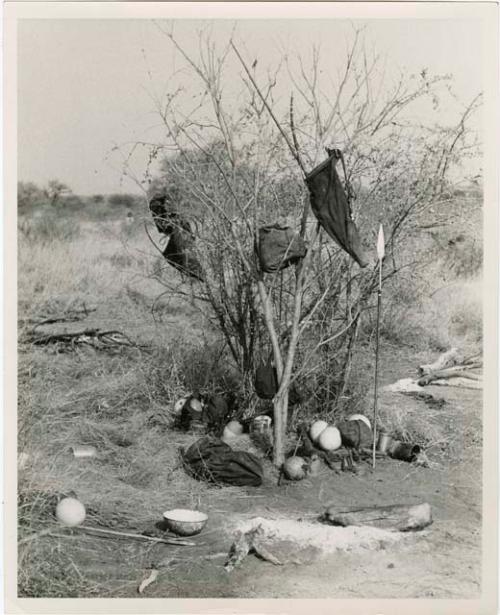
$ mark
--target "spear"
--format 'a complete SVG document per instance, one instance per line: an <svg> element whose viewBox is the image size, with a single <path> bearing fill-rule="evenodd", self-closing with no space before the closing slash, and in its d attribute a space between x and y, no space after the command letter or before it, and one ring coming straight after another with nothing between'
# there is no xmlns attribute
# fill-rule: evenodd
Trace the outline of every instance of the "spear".
<svg viewBox="0 0 500 615"><path fill-rule="evenodd" d="M377 431L378 399L378 368L379 346L379 329L381 305L382 285L382 264L385 253L385 243L382 223L379 229L377 244L377 251L379 270L379 282L378 287L377 310L376 339L375 366L374 400L373 427L373 444L372 467L375 468L376 458Z"/></svg>

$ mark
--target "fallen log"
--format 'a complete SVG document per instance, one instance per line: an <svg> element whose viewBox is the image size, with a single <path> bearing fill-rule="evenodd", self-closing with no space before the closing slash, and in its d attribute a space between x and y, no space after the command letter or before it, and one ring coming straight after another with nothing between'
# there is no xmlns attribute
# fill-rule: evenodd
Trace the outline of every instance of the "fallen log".
<svg viewBox="0 0 500 615"><path fill-rule="evenodd" d="M435 371L424 376L418 380L418 385L425 386L433 382L433 381L458 377L465 378L478 381L481 380L481 375L469 371L471 367L454 367L446 369Z"/></svg>
<svg viewBox="0 0 500 615"><path fill-rule="evenodd" d="M402 505L396 505L366 508L349 511L340 511L333 506L329 507L325 513L324 519L333 525L341 526L345 527L350 526L368 526L386 529L392 531L399 531L403 532L420 530L428 526L432 523L431 507L428 503L424 503L412 506Z"/></svg>
<svg viewBox="0 0 500 615"><path fill-rule="evenodd" d="M65 331L52 333L44 333L33 331L26 335L23 341L40 346L46 346L52 344L66 346L73 349L76 345L87 345L92 346L97 349L102 349L121 346L134 347L140 347L140 345L134 342L125 334L117 330L103 331L97 328L89 328L74 332L69 332Z"/></svg>

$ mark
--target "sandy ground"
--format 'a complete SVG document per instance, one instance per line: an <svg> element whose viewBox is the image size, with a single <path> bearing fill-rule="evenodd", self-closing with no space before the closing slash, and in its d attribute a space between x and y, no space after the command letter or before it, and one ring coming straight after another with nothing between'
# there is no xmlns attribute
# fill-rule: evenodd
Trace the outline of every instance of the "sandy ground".
<svg viewBox="0 0 500 615"><path fill-rule="evenodd" d="M95 580L97 592L84 594L103 597L137 597L137 586L153 567L160 571L158 578L144 593L144 597L171 598L419 598L479 598L481 587L481 443L481 390L429 386L426 390L447 400L442 417L461 437L447 456L430 454L431 465L427 468L389 459L378 460L375 472L357 476L350 473L335 474L324 466L319 475L297 483L285 483L278 487L272 473L261 487L242 489L212 488L204 498L204 510L209 514L209 523L203 532L195 538L196 547L148 546L136 541L97 539L86 534L62 539L57 548L71 549L74 563L80 573ZM230 574L224 570L225 557L233 541L236 524L254 517L316 520L330 504L341 510L356 507L396 504L415 504L427 501L432 506L433 524L426 530L408 535L394 544L380 544L370 549L339 550L307 564L277 566L250 555ZM406 361L384 361L391 367L382 374L382 386L411 375L418 363L406 352ZM424 402L395 393L383 393L380 399L381 407L392 405L417 408Z"/></svg>
<svg viewBox="0 0 500 615"><path fill-rule="evenodd" d="M271 483L224 498L223 489L215 491L208 512L211 520L204 532L195 539L202 545L192 548L153 547L148 565L159 566L160 574L157 581L145 591L148 597L345 598L474 598L479 596L481 583L481 463L471 450L457 463L444 465L438 462L429 468L414 467L408 463L387 459L378 462L375 472L358 477L348 473L334 474L325 467L319 476L296 483L287 483L278 488ZM396 504L414 504L427 501L432 507L433 524L424 531L406 535L398 542L373 549L356 549L332 553L309 564L277 566L251 555L231 574L224 570L225 557L234 536L234 526L242 520L255 517L315 520L331 503L340 508ZM480 412L479 391L439 390L454 407L457 422L466 424L473 409ZM134 595L137 586L127 585L111 595L125 597Z"/></svg>

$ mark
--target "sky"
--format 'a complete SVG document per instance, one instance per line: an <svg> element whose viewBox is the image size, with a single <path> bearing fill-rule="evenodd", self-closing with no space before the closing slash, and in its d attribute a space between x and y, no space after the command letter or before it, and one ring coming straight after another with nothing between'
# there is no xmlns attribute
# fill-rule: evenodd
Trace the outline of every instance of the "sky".
<svg viewBox="0 0 500 615"><path fill-rule="evenodd" d="M83 195L139 191L138 186L122 175L123 147L137 141L161 141L162 130L151 94L168 92L167 77L180 66L169 42L152 20L78 19L21 20L18 30L18 179L43 185L56 178L68 184L75 193ZM432 74L453 74L455 91L460 101L469 102L483 87L481 35L479 23L465 19L419 19L405 20L377 19L363 22L366 27L367 45L385 58L389 78L401 69L409 73L419 73L424 67ZM283 52L309 55L312 42L319 43L333 73L339 69L345 44L352 31L352 22L337 20L242 20L237 23L237 39L247 59L256 58L264 71L267 63L276 64ZM196 30L202 23L185 19L175 25L181 40L190 53L197 49ZM241 68L236 61L229 63L227 74L228 92L231 97L231 85L240 81ZM210 24L219 41L232 30L234 22L219 20ZM147 154L141 150L134 154L132 165L139 176L147 163ZM192 78L186 85L196 90L198 86ZM289 91L290 83L279 86Z"/></svg>

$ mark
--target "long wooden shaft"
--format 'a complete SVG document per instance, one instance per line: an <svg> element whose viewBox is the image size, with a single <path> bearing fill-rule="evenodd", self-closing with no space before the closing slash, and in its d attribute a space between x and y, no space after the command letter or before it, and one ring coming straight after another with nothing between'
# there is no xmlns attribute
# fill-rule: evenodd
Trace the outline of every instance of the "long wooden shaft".
<svg viewBox="0 0 500 615"><path fill-rule="evenodd" d="M378 409L378 375L379 353L379 330L381 306L382 282L382 258L379 261L379 281L377 303L376 343L375 364L374 400L373 423L373 439L372 462L372 467L375 468L376 460L377 429Z"/></svg>
<svg viewBox="0 0 500 615"><path fill-rule="evenodd" d="M148 541L183 546L196 546L196 543L190 541L173 538L160 538L138 534L117 531L105 529L86 526L78 526L77 529L94 532L105 535L124 537L136 539L140 539Z"/></svg>

